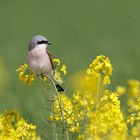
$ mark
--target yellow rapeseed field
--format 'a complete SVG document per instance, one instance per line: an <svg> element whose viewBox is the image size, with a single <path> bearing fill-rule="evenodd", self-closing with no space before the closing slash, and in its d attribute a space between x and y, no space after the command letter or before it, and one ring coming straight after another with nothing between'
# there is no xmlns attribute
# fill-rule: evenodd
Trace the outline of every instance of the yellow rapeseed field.
<svg viewBox="0 0 140 140"><path fill-rule="evenodd" d="M53 109L48 118L47 119L50 125L53 132L51 137L45 139L62 140L119 140L140 140L140 88L140 82L136 80L130 79L127 82L128 87L119 86L113 91L109 90L109 86L111 83L110 77L111 77L113 68L110 59L104 55L100 55L95 58L84 72L80 72L73 76L73 83L75 88L69 96L66 92L58 93L57 89L53 86L52 87L54 92L53 99ZM0 115L0 140L41 140L42 138L36 132L37 125L33 124L30 124L21 117L17 111L7 111ZM40 76L36 75L29 70L27 64L22 64L17 70L19 80L23 81L25 84L30 85L38 78L42 80L45 84L50 83L54 85L53 81L49 77L45 76ZM61 63L59 59L54 59L53 62L56 69L55 74L55 78L61 85L65 84L65 77L67 73L67 69L65 65ZM121 96L125 96L125 100L120 100Z"/></svg>

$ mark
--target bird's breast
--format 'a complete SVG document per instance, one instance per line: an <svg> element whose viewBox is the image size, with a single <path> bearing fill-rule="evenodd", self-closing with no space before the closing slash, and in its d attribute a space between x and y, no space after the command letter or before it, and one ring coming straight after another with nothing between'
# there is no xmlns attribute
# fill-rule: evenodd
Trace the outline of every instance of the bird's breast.
<svg viewBox="0 0 140 140"><path fill-rule="evenodd" d="M35 73L44 73L48 74L52 72L52 66L51 61L45 49L39 48L34 48L34 49L28 52L27 59L28 65L31 70Z"/></svg>

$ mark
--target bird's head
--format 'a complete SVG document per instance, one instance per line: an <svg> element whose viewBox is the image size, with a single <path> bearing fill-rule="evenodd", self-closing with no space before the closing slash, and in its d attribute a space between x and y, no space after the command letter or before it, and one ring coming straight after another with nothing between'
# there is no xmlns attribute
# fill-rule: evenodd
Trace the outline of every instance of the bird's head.
<svg viewBox="0 0 140 140"><path fill-rule="evenodd" d="M46 45L46 47L52 43L48 41L47 38L43 37L45 36L39 35L37 35L33 37L30 41L28 47L29 52L30 51L37 46L42 44Z"/></svg>

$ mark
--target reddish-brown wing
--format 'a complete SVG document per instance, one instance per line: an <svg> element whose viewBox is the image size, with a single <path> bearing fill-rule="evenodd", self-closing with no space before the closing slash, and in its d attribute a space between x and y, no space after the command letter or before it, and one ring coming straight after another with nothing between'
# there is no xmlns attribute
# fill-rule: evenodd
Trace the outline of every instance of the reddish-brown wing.
<svg viewBox="0 0 140 140"><path fill-rule="evenodd" d="M54 66L52 60L52 55L47 51L46 51L49 57L52 67L53 71L54 70Z"/></svg>

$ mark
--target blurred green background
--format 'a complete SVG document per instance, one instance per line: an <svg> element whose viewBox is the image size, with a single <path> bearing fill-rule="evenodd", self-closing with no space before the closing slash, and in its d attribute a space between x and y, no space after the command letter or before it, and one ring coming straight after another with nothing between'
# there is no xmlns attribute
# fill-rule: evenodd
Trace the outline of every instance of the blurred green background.
<svg viewBox="0 0 140 140"><path fill-rule="evenodd" d="M37 1L33 0L27 1L14 0L10 1L6 0L0 0L0 70L0 82L1 86L0 97L0 111L11 109L17 109L27 121L37 124L43 112L41 108L41 100L43 92L42 86L40 84L36 83L31 86L27 86L18 81L17 75L15 69L21 64L26 62L26 57L28 42L35 34L41 34L47 37L49 41L53 42L53 45L49 49L55 58L60 58L62 62L66 64L68 68L68 78L77 71L86 69L91 60L98 55L103 54L110 57L114 68L113 72L111 89L114 89L116 85L124 85L127 79L133 78L140 79L139 73L140 69L139 63L140 57L140 1L136 0L85 0L70 0L72 1L62 0L57 1L49 0L43 0Z"/></svg>

